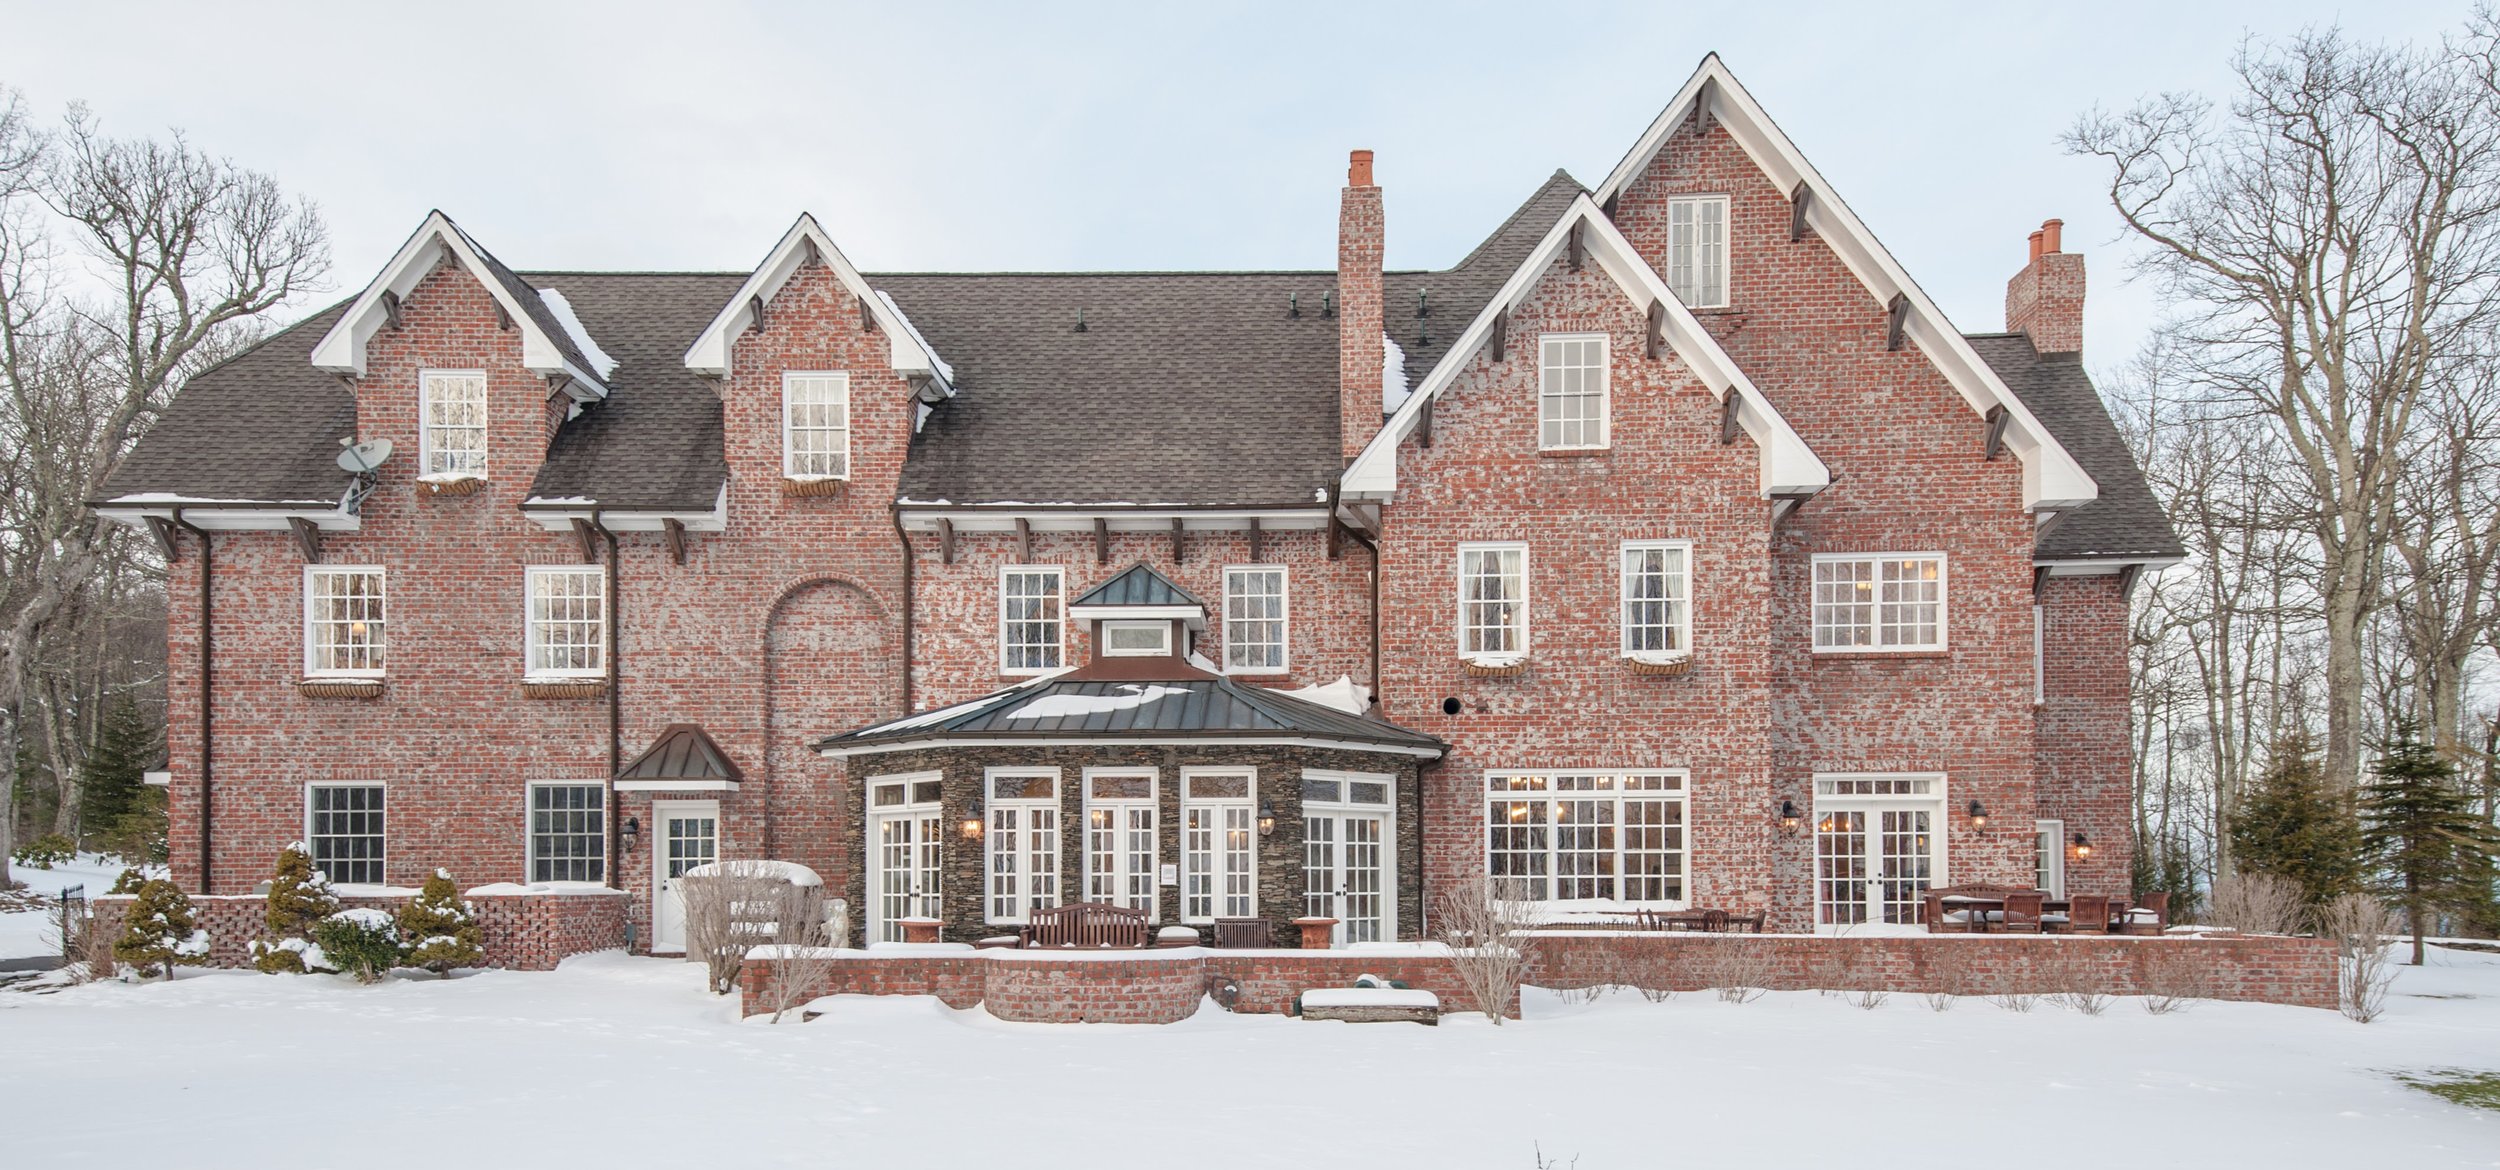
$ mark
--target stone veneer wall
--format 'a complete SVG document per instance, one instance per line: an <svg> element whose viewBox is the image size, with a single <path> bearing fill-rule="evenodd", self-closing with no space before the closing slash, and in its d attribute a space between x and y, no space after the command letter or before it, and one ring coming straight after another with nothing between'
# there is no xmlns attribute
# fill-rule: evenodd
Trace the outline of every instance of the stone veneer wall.
<svg viewBox="0 0 2500 1170"><path fill-rule="evenodd" d="M561 893L475 894L465 895L478 919L487 966L524 971L550 970L570 955L625 947L630 898L620 890L569 890ZM210 966L231 968L249 967L249 943L264 936L265 897L257 895L192 896L190 900L198 925L209 932L211 940ZM93 929L119 937L132 896L100 896L93 901ZM374 908L396 912L409 895L341 896L341 908Z"/></svg>

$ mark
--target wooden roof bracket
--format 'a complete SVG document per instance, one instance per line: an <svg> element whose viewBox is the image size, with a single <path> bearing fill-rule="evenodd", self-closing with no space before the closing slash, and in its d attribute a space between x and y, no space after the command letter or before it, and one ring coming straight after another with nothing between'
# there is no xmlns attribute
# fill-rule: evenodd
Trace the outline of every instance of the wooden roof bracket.
<svg viewBox="0 0 2500 1170"><path fill-rule="evenodd" d="M662 522L665 545L672 563L681 566L686 563L686 528L682 521L673 517L663 517Z"/></svg>
<svg viewBox="0 0 2500 1170"><path fill-rule="evenodd" d="M941 560L943 564L951 565L955 562L956 542L955 531L951 519L941 516L936 522L940 542Z"/></svg>
<svg viewBox="0 0 2500 1170"><path fill-rule="evenodd" d="M1906 321L1910 305L1905 293L1896 293L1888 305L1886 345L1887 351L1897 351L1902 348L1905 340Z"/></svg>
<svg viewBox="0 0 2500 1170"><path fill-rule="evenodd" d="M1575 222L1570 231L1568 238L1568 265L1571 272L1579 272L1583 270L1586 258L1586 246L1584 237L1585 223Z"/></svg>
<svg viewBox="0 0 2500 1170"><path fill-rule="evenodd" d="M1784 520L1791 516L1806 502L1812 498L1812 493L1777 493L1772 496L1773 504L1772 526L1775 530Z"/></svg>
<svg viewBox="0 0 2500 1170"><path fill-rule="evenodd" d="M515 326L508 310L499 298L493 301L496 313L498 331L510 331Z"/></svg>
<svg viewBox="0 0 2500 1170"><path fill-rule="evenodd" d="M596 529L591 520L578 517L571 519L572 532L577 541L581 556L583 563L595 563L597 559L597 538Z"/></svg>
<svg viewBox="0 0 2500 1170"><path fill-rule="evenodd" d="M1664 348L1663 330L1666 313L1663 301L1654 299L1647 309L1647 324L1645 342L1645 359L1658 361Z"/></svg>
<svg viewBox="0 0 2500 1170"><path fill-rule="evenodd" d="M320 530L313 522L302 517L288 517L288 523L306 564L320 564Z"/></svg>
<svg viewBox="0 0 2500 1170"><path fill-rule="evenodd" d="M1248 519L1248 532L1247 536L1250 561L1255 564L1263 562L1263 534L1260 520L1255 516Z"/></svg>
<svg viewBox="0 0 2500 1170"><path fill-rule="evenodd" d="M385 289L381 295L381 302L389 327L395 331L402 328L402 306L401 299L395 292Z"/></svg>
<svg viewBox="0 0 2500 1170"><path fill-rule="evenodd" d="M1498 364L1506 359L1508 323L1508 308L1497 311L1492 321L1491 332L1491 344L1492 360Z"/></svg>
<svg viewBox="0 0 2500 1170"><path fill-rule="evenodd" d="M1183 520L1175 515L1170 522L1171 559L1176 566L1183 562L1183 537L1184 529Z"/></svg>
<svg viewBox="0 0 2500 1170"><path fill-rule="evenodd" d="M1740 414L1742 403L1742 391L1731 385L1723 397L1719 429L1719 441L1721 445L1733 445L1741 429Z"/></svg>
<svg viewBox="0 0 2500 1170"><path fill-rule="evenodd" d="M2127 564L2120 570L2118 583L2121 600L2131 599L2132 593L2141 575L2144 566L2141 562Z"/></svg>
<svg viewBox="0 0 2500 1170"><path fill-rule="evenodd" d="M1093 531L1097 565L1107 564L1110 550L1110 541L1107 517L1096 516L1093 520Z"/></svg>
<svg viewBox="0 0 2500 1170"><path fill-rule="evenodd" d="M1811 198L1811 191L1805 180L1800 179L1791 195L1792 208L1791 213L1790 242L1800 242L1806 237L1808 208Z"/></svg>
<svg viewBox="0 0 2500 1170"><path fill-rule="evenodd" d="M760 295L750 296L751 323L750 327L753 332L760 333L764 332L766 327L766 320L765 301Z"/></svg>
<svg viewBox="0 0 2500 1170"><path fill-rule="evenodd" d="M1019 563L1030 563L1032 559L1032 538L1029 518L1019 517L1014 521Z"/></svg>
<svg viewBox="0 0 2500 1170"><path fill-rule="evenodd" d="M1327 559L1333 561L1341 558L1341 530L1343 526L1338 514L1342 493L1342 481L1332 481L1328 490L1328 512L1325 524L1325 554ZM1430 400L1426 401L1426 416L1428 421Z"/></svg>
<svg viewBox="0 0 2500 1170"><path fill-rule="evenodd" d="M179 545L175 537L175 521L167 517L150 515L146 517L147 526L162 556L169 564L180 559Z"/></svg>
<svg viewBox="0 0 2500 1170"><path fill-rule="evenodd" d="M1419 445L1424 448L1430 448L1433 444L1433 427L1435 407L1438 399L1436 395L1427 397L1419 410L1417 430Z"/></svg>
<svg viewBox="0 0 2500 1170"><path fill-rule="evenodd" d="M1985 457L1988 461L1995 461L2005 451L2005 433L2010 421L2010 414L2002 403L1991 407L1985 416L1986 428Z"/></svg>
<svg viewBox="0 0 2500 1170"><path fill-rule="evenodd" d="M861 332L875 332L877 328L873 312L866 297L862 296L856 298Z"/></svg>

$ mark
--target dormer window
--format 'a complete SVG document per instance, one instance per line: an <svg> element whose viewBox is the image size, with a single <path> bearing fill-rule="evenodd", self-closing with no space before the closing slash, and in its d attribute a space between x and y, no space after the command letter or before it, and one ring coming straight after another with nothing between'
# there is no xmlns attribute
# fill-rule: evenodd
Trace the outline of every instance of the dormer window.
<svg viewBox="0 0 2500 1170"><path fill-rule="evenodd" d="M485 477L487 470L486 376L482 371L427 371L421 374L421 476L430 479L447 480Z"/></svg>
<svg viewBox="0 0 2500 1170"><path fill-rule="evenodd" d="M783 441L785 477L796 480L845 479L849 474L849 390L846 372L789 372L784 375Z"/></svg>
<svg viewBox="0 0 2500 1170"><path fill-rule="evenodd" d="M1113 657L1167 657L1173 654L1172 623L1165 621L1106 621L1101 624L1101 654Z"/></svg>

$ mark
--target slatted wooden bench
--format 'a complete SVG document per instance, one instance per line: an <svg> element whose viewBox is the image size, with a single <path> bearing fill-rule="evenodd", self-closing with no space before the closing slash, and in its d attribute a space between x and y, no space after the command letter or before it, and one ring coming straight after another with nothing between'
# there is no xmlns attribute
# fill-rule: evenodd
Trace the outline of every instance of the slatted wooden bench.
<svg viewBox="0 0 2500 1170"><path fill-rule="evenodd" d="M1107 903L1085 902L1032 911L1030 923L1021 930L1022 947L1034 949L1144 949L1148 944L1148 922L1144 912Z"/></svg>

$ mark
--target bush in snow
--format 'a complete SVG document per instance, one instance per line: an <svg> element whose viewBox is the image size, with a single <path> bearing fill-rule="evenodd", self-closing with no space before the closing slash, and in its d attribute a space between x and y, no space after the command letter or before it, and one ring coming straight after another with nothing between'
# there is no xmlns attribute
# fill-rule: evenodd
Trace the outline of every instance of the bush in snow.
<svg viewBox="0 0 2500 1170"><path fill-rule="evenodd" d="M107 892L111 895L135 895L148 879L142 871L135 867L126 867L119 874Z"/></svg>
<svg viewBox="0 0 2500 1170"><path fill-rule="evenodd" d="M375 908L353 908L335 912L314 925L312 942L318 946L332 969L349 974L364 984L378 981L398 964L401 952L399 933L391 913Z"/></svg>
<svg viewBox="0 0 2500 1170"><path fill-rule="evenodd" d="M471 906L462 900L448 870L438 868L417 896L402 906L396 924L403 943L402 964L446 975L455 968L483 966L484 960L479 928Z"/></svg>
<svg viewBox="0 0 2500 1170"><path fill-rule="evenodd" d="M1519 936L1534 923L1535 908L1509 882L1486 877L1465 882L1444 896L1436 919L1441 940L1449 947L1457 980L1466 997L1497 1026L1503 1023L1527 970L1527 960Z"/></svg>
<svg viewBox="0 0 2500 1170"><path fill-rule="evenodd" d="M2212 885L2211 916L2214 924L2249 934L2290 935L2298 932L2305 913L2299 885L2289 879L2262 873L2242 873L2217 877Z"/></svg>
<svg viewBox="0 0 2500 1170"><path fill-rule="evenodd" d="M174 965L204 965L211 947L208 933L198 927L188 897L170 881L158 879L143 882L128 912L122 937L113 944L113 957L136 968L143 977L152 971L169 976Z"/></svg>
<svg viewBox="0 0 2500 1170"><path fill-rule="evenodd" d="M75 857L76 845L66 837L57 833L46 833L20 845L13 854L16 863L37 869L49 870L56 865L67 863Z"/></svg>
<svg viewBox="0 0 2500 1170"><path fill-rule="evenodd" d="M311 937L316 926L340 908L327 876L315 868L302 841L289 844L281 853L267 893L264 919L266 938L252 942L250 951L255 968L268 973L303 973L332 970Z"/></svg>

